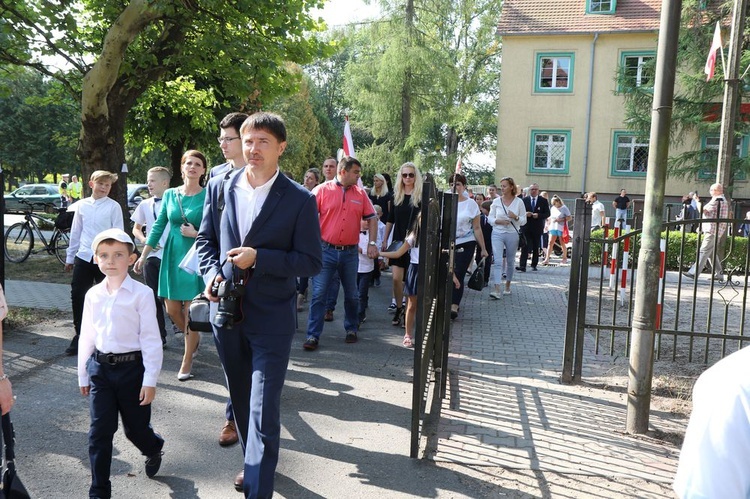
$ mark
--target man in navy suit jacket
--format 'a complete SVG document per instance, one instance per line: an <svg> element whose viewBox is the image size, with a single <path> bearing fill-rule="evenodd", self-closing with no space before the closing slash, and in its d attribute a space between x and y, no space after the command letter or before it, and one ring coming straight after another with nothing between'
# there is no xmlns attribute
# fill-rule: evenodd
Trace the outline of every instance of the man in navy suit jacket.
<svg viewBox="0 0 750 499"><path fill-rule="evenodd" d="M534 183L529 186L529 195L523 198L526 211L527 222L522 228L526 240L526 244L521 250L519 266L515 269L525 273L529 250L532 251L531 269L536 271L539 257L539 252L546 219L550 216L550 211L549 202L543 197L539 195L539 188L538 184Z"/></svg>
<svg viewBox="0 0 750 499"><path fill-rule="evenodd" d="M234 482L250 498L271 497L280 444L280 400L296 325L296 276L315 276L322 267L319 227L315 200L309 192L279 172L278 161L286 146L286 131L282 118L271 113L255 113L242 124L241 132L246 168L224 182L222 176L209 180L203 218L196 243L200 258L201 273L206 283L206 294L212 302L211 313L217 349L226 375L236 423L244 453L244 475ZM245 289L233 327L217 326L216 313L219 300L212 292L212 287L226 279L243 280ZM220 189L225 189L221 202Z"/></svg>

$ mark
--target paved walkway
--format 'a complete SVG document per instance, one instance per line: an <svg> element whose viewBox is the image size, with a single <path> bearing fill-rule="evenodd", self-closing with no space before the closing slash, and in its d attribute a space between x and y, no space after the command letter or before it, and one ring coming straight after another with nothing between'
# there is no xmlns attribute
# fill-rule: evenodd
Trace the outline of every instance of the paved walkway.
<svg viewBox="0 0 750 499"><path fill-rule="evenodd" d="M426 441L433 463L408 459L411 394L411 351L400 347L401 330L390 325L390 315L385 312L391 290L387 273L380 288L371 288L368 317L356 346L343 343L342 299L334 323L327 323L318 352L302 352L303 333L295 338L283 406L282 448L276 489L279 497L554 497L557 493L566 497L671 497L667 488L676 467L677 449L658 440L626 436L624 393L580 385L560 385L568 267L540 267L541 271L518 274L512 295L490 301L487 292L466 291L459 319L454 322L449 359L449 388L436 433ZM35 497L84 497L89 477L84 435L89 421L85 400L76 394L75 359L61 355L73 332L71 323L52 329L47 325L5 335L5 365L19 399L14 415L19 436L18 464ZM168 441L166 460L156 481L143 477L142 459L119 432L115 440L117 454L113 469L114 496L125 497L130 487L137 487L139 497L235 498L230 482L240 465L238 449L222 449L216 444L226 394L216 353L206 336L195 366L196 379L181 384L174 379L181 357L180 337L170 337L152 422ZM69 285L6 281L9 305L69 310ZM674 423L655 410L650 424L663 432L682 432L686 422ZM611 359L585 352L596 369L612 365ZM298 319L303 330L307 313L302 312ZM610 487L613 482L627 483L626 487ZM604 487L596 477L606 477Z"/></svg>

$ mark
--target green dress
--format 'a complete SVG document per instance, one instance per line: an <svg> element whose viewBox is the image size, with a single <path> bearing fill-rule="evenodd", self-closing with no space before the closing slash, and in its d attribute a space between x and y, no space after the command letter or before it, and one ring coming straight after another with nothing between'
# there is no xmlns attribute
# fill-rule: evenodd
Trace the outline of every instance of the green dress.
<svg viewBox="0 0 750 499"><path fill-rule="evenodd" d="M180 226L184 223L183 212L185 217L196 229L200 227L206 193L205 189L199 193L191 196L185 196L176 187L165 191L162 199L161 210L155 223L149 232L147 243L152 247L156 247L165 228L169 223L169 232L164 246L159 276L158 295L171 300L182 301L191 300L205 288L202 278L198 275L193 275L179 268L179 264L193 244L196 239L183 236L180 232ZM180 209L180 200L182 205Z"/></svg>

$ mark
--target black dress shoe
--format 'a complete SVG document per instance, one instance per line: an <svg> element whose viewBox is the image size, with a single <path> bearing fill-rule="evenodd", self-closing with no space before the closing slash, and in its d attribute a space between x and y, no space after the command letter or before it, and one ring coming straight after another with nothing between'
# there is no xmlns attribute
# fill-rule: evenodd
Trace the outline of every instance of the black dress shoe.
<svg viewBox="0 0 750 499"><path fill-rule="evenodd" d="M244 482L244 469L238 473L234 480L234 484L235 490L239 492L243 492Z"/></svg>
<svg viewBox="0 0 750 499"><path fill-rule="evenodd" d="M515 267L515 270L521 272L526 272L526 268L519 267Z"/></svg>
<svg viewBox="0 0 750 499"><path fill-rule="evenodd" d="M533 266L531 267L532 271L538 271L537 267L535 266Z"/></svg>

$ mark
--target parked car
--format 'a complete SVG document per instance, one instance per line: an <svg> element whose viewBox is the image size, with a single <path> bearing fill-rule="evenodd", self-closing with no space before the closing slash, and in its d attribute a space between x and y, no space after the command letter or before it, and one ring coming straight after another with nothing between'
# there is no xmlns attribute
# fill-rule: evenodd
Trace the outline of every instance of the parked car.
<svg viewBox="0 0 750 499"><path fill-rule="evenodd" d="M46 203L51 204L57 207L61 207L61 198L58 185L49 183L50 184L28 184L23 186L4 196L6 212L21 212L28 209L28 205L20 201L25 200L34 203L39 203L34 207L34 211L45 211L44 204Z"/></svg>
<svg viewBox="0 0 750 499"><path fill-rule="evenodd" d="M128 200L128 209L132 212L137 206L142 201L151 197L148 188L146 184L128 184L127 194Z"/></svg>

